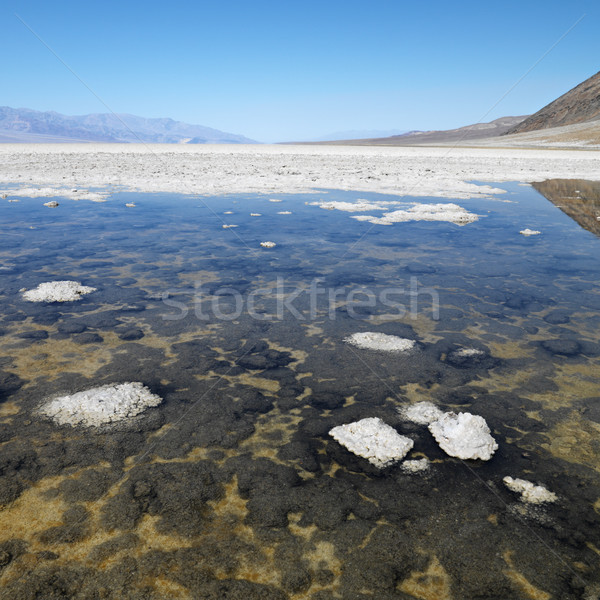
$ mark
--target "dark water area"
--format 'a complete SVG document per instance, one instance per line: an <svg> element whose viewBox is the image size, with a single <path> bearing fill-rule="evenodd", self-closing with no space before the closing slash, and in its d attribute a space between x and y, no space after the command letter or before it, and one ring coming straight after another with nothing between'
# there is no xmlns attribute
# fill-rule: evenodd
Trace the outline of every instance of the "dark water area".
<svg viewBox="0 0 600 600"><path fill-rule="evenodd" d="M43 207L48 198L20 198L18 202L0 201L0 598L261 599L591 599L600 597L600 339L600 240L552 203L572 192L556 189L551 203L528 185L497 184L508 192L496 198L455 201L481 218L464 226L443 222L408 222L385 226L356 221L351 213L310 205L314 201L399 200L393 196L328 190L305 195L196 197L167 194L117 193L104 204L58 198L58 208ZM59 426L36 411L45 400L106 384L140 381L165 401L130 421L98 428ZM499 447L490 461L462 461L444 454L425 427L406 422L397 409L425 399L445 410L484 416ZM407 459L428 457L431 467L422 473L409 473L399 464L381 470L343 448L327 434L333 426L376 416L416 442ZM21 290L58 280L74 280L98 289L75 303L25 302ZM350 333L374 331L416 340L415 350L394 354L356 349L343 341ZM558 497L556 503L526 504L503 484L506 475L544 485ZM480 353L460 358L460 348L476 348ZM405 201L446 203L438 197ZM541 231L540 235L520 235L525 228ZM589 182L573 182L582 191Z"/></svg>

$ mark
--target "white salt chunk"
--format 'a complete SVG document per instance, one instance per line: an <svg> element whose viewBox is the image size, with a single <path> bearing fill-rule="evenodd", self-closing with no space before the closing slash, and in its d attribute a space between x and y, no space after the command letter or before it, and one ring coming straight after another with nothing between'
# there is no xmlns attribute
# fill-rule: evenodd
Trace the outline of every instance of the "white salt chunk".
<svg viewBox="0 0 600 600"><path fill-rule="evenodd" d="M351 452L366 459L376 467L381 468L388 466L402 459L412 448L414 443L411 439L401 435L393 428L375 416L347 424L335 427L328 432L332 437Z"/></svg>
<svg viewBox="0 0 600 600"><path fill-rule="evenodd" d="M250 213L250 216L253 217L257 217L262 216L261 213Z"/></svg>
<svg viewBox="0 0 600 600"><path fill-rule="evenodd" d="M532 230L528 228L527 229L521 230L519 233L525 236L539 235L541 232L536 230Z"/></svg>
<svg viewBox="0 0 600 600"><path fill-rule="evenodd" d="M223 229L234 228L238 227L238 225L234 224L223 224L222 227Z"/></svg>
<svg viewBox="0 0 600 600"><path fill-rule="evenodd" d="M485 352L479 349L475 348L461 348L453 352L454 356L465 358L471 357L480 356L485 354Z"/></svg>
<svg viewBox="0 0 600 600"><path fill-rule="evenodd" d="M59 205L60 204L56 201L51 201L44 203L44 206L49 207L58 207Z"/></svg>
<svg viewBox="0 0 600 600"><path fill-rule="evenodd" d="M407 460L402 463L401 468L404 472L414 474L423 472L429 469L430 465L430 461L424 457L425 458L411 460Z"/></svg>
<svg viewBox="0 0 600 600"><path fill-rule="evenodd" d="M462 459L473 459L490 460L498 446L492 436L484 418L470 413L462 413L447 412L437 421L431 422L428 428L440 446L448 455Z"/></svg>
<svg viewBox="0 0 600 600"><path fill-rule="evenodd" d="M400 222L417 221L427 221L448 222L460 225L465 225L477 221L480 215L469 212L465 209L453 203L431 204L416 203L411 208L398 210L386 213L381 217L377 217L365 215L353 216L354 219L380 225L389 225Z"/></svg>
<svg viewBox="0 0 600 600"><path fill-rule="evenodd" d="M362 349L378 350L392 352L400 352L412 349L415 345L416 341L408 339L376 332L364 332L362 333L356 333L344 338L345 342Z"/></svg>
<svg viewBox="0 0 600 600"><path fill-rule="evenodd" d="M162 401L160 397L151 393L142 383L135 382L120 384L111 384L56 398L51 400L41 407L39 412L43 415L52 419L60 425L67 425L93 427L113 423L134 417L148 408L159 405Z"/></svg>
<svg viewBox="0 0 600 600"><path fill-rule="evenodd" d="M278 211L277 215L278 214L283 215L290 215L293 213L290 211Z"/></svg>
<svg viewBox="0 0 600 600"><path fill-rule="evenodd" d="M275 243L271 241L265 241L260 243L260 246L266 248L272 248L276 246L276 243Z"/></svg>
<svg viewBox="0 0 600 600"><path fill-rule="evenodd" d="M422 401L412 405L398 408L398 411L405 420L422 425L428 425L433 422L438 420L445 414L439 408L430 402L426 401Z"/></svg>
<svg viewBox="0 0 600 600"><path fill-rule="evenodd" d="M128 207L134 207L136 206L135 203L131 202L133 203L126 203L125 206Z"/></svg>
<svg viewBox="0 0 600 600"><path fill-rule="evenodd" d="M55 281L53 282L45 282L40 284L35 288L23 293L24 300L35 302L67 302L80 300L82 296L90 293L96 291L96 288L81 285L78 281Z"/></svg>
<svg viewBox="0 0 600 600"><path fill-rule="evenodd" d="M557 496L542 485L536 485L526 480L507 476L502 479L508 489L516 493L522 494L520 500L525 503L538 504L549 502L554 502L557 500Z"/></svg>

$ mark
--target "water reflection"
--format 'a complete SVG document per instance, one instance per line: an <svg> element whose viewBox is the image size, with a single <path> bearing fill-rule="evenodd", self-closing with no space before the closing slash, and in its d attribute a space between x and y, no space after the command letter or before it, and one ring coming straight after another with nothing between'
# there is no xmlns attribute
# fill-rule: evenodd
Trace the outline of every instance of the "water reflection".
<svg viewBox="0 0 600 600"><path fill-rule="evenodd" d="M532 186L582 227L600 237L600 182L580 180L558 179L554 179L531 184Z"/></svg>

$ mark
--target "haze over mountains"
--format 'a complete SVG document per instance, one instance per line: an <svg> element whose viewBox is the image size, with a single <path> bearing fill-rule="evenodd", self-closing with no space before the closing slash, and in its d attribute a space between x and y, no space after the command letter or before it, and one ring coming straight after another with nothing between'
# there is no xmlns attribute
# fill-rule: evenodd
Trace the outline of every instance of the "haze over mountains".
<svg viewBox="0 0 600 600"><path fill-rule="evenodd" d="M24 108L15 109L8 107L0 107L0 142L26 143L45 142L99 142L217 144L251 144L257 142L241 135L237 135L198 125L187 124L168 118L147 118L126 114L92 114L80 116L69 116L54 112L42 112Z"/></svg>

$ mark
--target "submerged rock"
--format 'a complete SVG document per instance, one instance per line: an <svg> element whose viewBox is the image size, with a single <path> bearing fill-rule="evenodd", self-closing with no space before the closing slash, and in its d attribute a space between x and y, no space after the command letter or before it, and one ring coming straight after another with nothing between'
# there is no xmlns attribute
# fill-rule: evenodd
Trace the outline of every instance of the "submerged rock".
<svg viewBox="0 0 600 600"><path fill-rule="evenodd" d="M408 339L376 332L365 332L363 333L356 333L343 339L345 342L362 349L378 350L390 352L400 352L412 349L415 345L416 341Z"/></svg>
<svg viewBox="0 0 600 600"><path fill-rule="evenodd" d="M448 455L462 459L474 459L489 460L497 449L498 445L490 434L490 430L484 418L470 413L462 413L447 412L438 420L431 423L428 428L440 446Z"/></svg>
<svg viewBox="0 0 600 600"><path fill-rule="evenodd" d="M557 496L542 485L536 485L529 481L518 478L513 478L509 476L505 476L503 481L508 489L521 495L520 500L525 503L538 504L553 502L557 501Z"/></svg>
<svg viewBox="0 0 600 600"><path fill-rule="evenodd" d="M163 400L153 393L141 383L135 382L120 384L110 384L69 395L58 397L51 400L39 409L40 414L50 418L60 425L67 425L93 427L118 422L136 416L148 408L159 405Z"/></svg>
<svg viewBox="0 0 600 600"><path fill-rule="evenodd" d="M351 452L366 459L376 467L381 468L388 466L402 459L412 448L414 443L411 439L401 435L393 428L375 416L347 424L335 427L328 432L332 437Z"/></svg>
<svg viewBox="0 0 600 600"><path fill-rule="evenodd" d="M68 302L80 300L82 296L96 291L96 288L85 286L75 281L57 281L53 282L46 282L39 284L36 288L23 292L24 299L33 302Z"/></svg>

